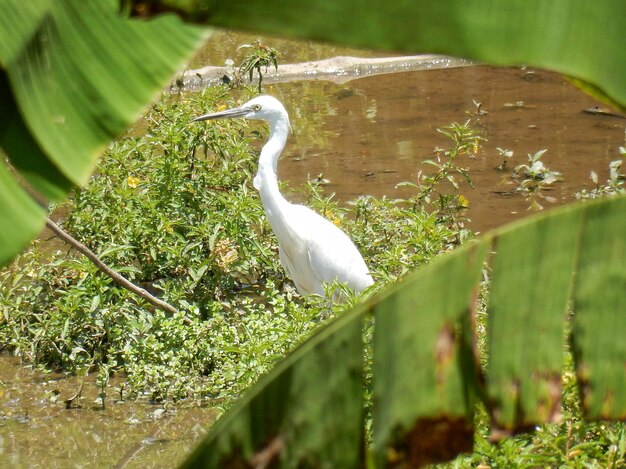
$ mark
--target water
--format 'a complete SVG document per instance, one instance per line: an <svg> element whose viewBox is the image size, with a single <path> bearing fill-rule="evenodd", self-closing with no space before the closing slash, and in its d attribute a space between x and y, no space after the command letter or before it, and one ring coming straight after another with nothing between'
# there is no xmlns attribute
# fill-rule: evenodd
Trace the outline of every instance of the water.
<svg viewBox="0 0 626 469"><path fill-rule="evenodd" d="M293 132L279 164L279 178L293 189L300 188L307 180L320 176L330 181L326 192L335 193L338 200L346 202L360 195L403 197L410 195L410 190L395 187L402 181L415 182L418 171L427 169L420 161L433 156L434 147L448 145L437 129L454 122L462 123L471 118L487 140L476 158L459 162L469 168L476 187L462 190L469 203L470 228L482 232L530 214L529 203L515 188L511 175L513 166L527 162L527 155L547 148L542 159L549 169L561 172L564 178L547 193L554 202L541 202L546 209L574 200L574 193L585 187L591 189L590 172L595 171L602 183L607 179L609 162L620 158L618 148L626 143L626 118L583 112L602 104L580 91L560 75L542 70L473 66L458 68L389 74L357 79L341 84L321 80L271 84L264 87L264 91L282 100L290 114ZM280 63L322 59L337 55L364 57L382 56L369 51L363 51L267 38L263 42L280 50ZM252 42L257 36L221 32L213 36L208 46L189 66L196 67L210 63L221 65L229 56L240 61L246 50L236 51L239 45ZM506 172L497 170L501 162L497 148L513 150ZM300 201L301 197L296 193L289 197L294 201ZM482 114L478 115L475 103L481 103Z"/></svg>
<svg viewBox="0 0 626 469"><path fill-rule="evenodd" d="M59 374L44 374L23 366L14 357L0 356L0 466L22 468L111 467L144 468L151 467L176 467L206 432L206 427L215 419L217 412L204 403L190 402L167 407L142 401L125 401L119 391L123 386L123 378L114 378L108 387L104 410L98 396L100 390L91 375L86 379L82 389L82 398L75 401L70 410L64 402L74 396L80 387L80 379Z"/></svg>
<svg viewBox="0 0 626 469"><path fill-rule="evenodd" d="M562 172L564 179L549 193L556 201L546 207L570 201L577 190L591 187L590 170L598 172L601 182L608 177L608 162L619 158L618 147L624 145L626 120L616 117L587 114L582 111L600 104L576 89L560 76L546 71L474 67L381 75L336 84L328 81L309 81L268 85L264 91L280 98L290 112L293 131L279 166L279 177L295 190L308 179L321 175L331 183L326 188L344 203L361 194L394 197L409 196L409 189L395 187L402 181L415 181L423 159L431 157L434 147L448 144L436 129L451 123L473 119L487 141L475 158L461 161L468 166L477 188L461 190L470 202L469 217L475 230L484 231L528 214L528 203L515 189L510 172L495 169L501 163L496 147L514 151L509 168L526 161L526 155L547 148L543 161L549 168ZM52 374L43 375L19 364L14 358L0 356L0 465L14 467L175 467L215 419L216 412L203 403L193 402L163 407L143 402L120 402L119 389L124 380L115 377L108 389L104 410L97 400L99 391L92 378L87 379L79 409L66 410L64 402L78 390L80 380ZM281 51L281 63L323 59L339 55L368 57L381 56L372 52L272 39L261 39ZM222 65L227 57L241 58L243 52L235 53L236 46L256 40L257 36L222 33L215 35L190 66ZM477 115L475 102L480 102L485 114ZM287 194L293 201L302 197L296 192Z"/></svg>
<svg viewBox="0 0 626 469"><path fill-rule="evenodd" d="M513 166L527 162L527 155L542 149L548 149L542 159L548 168L562 173L563 179L549 194L556 202L543 204L546 208L573 200L573 194L583 187L591 188L590 171L595 170L603 182L608 176L608 162L620 158L618 147L625 142L625 120L617 117L589 114L582 111L600 104L575 88L559 75L539 70L504 69L481 66L436 71L401 73L356 80L344 85L317 82L273 85L266 90L280 97L291 113L294 132L279 166L279 177L293 188L301 185L309 178L321 175L330 181L327 190L336 193L338 200L347 201L361 194L378 196L401 197L409 195L410 190L397 188L397 184L404 181L416 182L418 170L428 170L420 161L433 156L434 147L450 145L435 129L471 118L487 140L475 158L461 160L460 164L469 168L476 187L461 189L470 202L469 217L475 230L484 231L529 214L529 204L515 188L511 175ZM502 163L497 148L513 150L506 172L495 169ZM482 103L481 109L488 113L478 116L474 101Z"/></svg>

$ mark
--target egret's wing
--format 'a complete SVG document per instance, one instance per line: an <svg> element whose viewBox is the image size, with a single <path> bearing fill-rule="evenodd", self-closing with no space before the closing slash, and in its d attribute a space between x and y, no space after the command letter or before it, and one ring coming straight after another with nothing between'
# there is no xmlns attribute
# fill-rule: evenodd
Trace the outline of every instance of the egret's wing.
<svg viewBox="0 0 626 469"><path fill-rule="evenodd" d="M294 254L289 252L291 251L285 248L281 243L279 246L279 257L282 265L285 270L294 283L299 293L304 295L309 294L312 292L308 286L302 283L302 276L298 274L298 268L294 260Z"/></svg>
<svg viewBox="0 0 626 469"><path fill-rule="evenodd" d="M317 228L314 235L307 240L307 255L312 272L319 283L330 283L336 280L347 284L351 288L359 291L372 283L367 266L357 248L346 234L331 222L316 214L318 218Z"/></svg>
<svg viewBox="0 0 626 469"><path fill-rule="evenodd" d="M289 224L282 226L280 230L275 231L279 240L281 262L301 294L324 294L323 283L331 283L336 280L347 284L350 288L359 291L372 283L367 267L360 254L348 236L332 223L307 207L299 205L290 205L287 217Z"/></svg>
<svg viewBox="0 0 626 469"><path fill-rule="evenodd" d="M279 240L279 255L282 265L300 293L304 295L311 294L323 294L323 289L320 281L311 269L308 253L308 240L311 236L311 233L316 231L317 214L304 206L294 205L289 204L286 208L285 218L289 222L273 228Z"/></svg>

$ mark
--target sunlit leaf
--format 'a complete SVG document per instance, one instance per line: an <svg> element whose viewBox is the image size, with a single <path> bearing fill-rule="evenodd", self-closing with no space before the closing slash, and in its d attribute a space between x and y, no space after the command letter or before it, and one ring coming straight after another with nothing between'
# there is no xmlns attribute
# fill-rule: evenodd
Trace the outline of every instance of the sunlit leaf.
<svg viewBox="0 0 626 469"><path fill-rule="evenodd" d="M487 382L489 398L493 406L493 419L499 427L510 430L528 427L536 422L552 420L559 410L561 391L560 387L565 337L565 321L570 293L582 207L561 212L558 216L540 218L534 223L524 223L503 229L494 236L493 277L488 310L489 318L488 336L489 360Z"/></svg>
<svg viewBox="0 0 626 469"><path fill-rule="evenodd" d="M139 118L144 108L206 35L206 30L186 25L172 15L148 21L128 20L118 14L118 2L113 0L84 2L79 0L18 2L14 0L0 0L0 64L0 105L3 111L3 118L0 124L0 146L23 182L45 199L61 200L73 186L86 181L99 154L111 140ZM42 227L44 211L19 209L25 202L22 192L7 188L0 212L2 226L12 226L12 233L0 245L0 261L5 262L17 253L36 233L35 226Z"/></svg>
<svg viewBox="0 0 626 469"><path fill-rule="evenodd" d="M581 235L574 295L573 339L577 373L582 390L584 413L591 419L608 418L626 419L626 341L623 336L626 329L626 197L616 197L599 204L590 205L586 211Z"/></svg>
<svg viewBox="0 0 626 469"><path fill-rule="evenodd" d="M374 364L374 450L379 461L386 463L390 448L413 466L444 460L472 448L473 436L472 425L475 365L471 358L471 347L461 329L475 307L474 302L482 267L487 253L488 243L471 243L451 254L434 262L428 269L418 271L375 305Z"/></svg>
<svg viewBox="0 0 626 469"><path fill-rule="evenodd" d="M0 206L0 219L3 220L4 228L0 230L0 265L8 262L16 252L24 248L26 244L40 232L44 224L44 210L16 183L14 175L9 171L4 162L0 161Z"/></svg>

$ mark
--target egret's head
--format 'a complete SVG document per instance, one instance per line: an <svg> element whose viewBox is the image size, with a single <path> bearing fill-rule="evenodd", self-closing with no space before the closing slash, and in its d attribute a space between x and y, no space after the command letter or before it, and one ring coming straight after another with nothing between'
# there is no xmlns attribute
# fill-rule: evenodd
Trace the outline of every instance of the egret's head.
<svg viewBox="0 0 626 469"><path fill-rule="evenodd" d="M194 122L214 119L227 118L244 118L249 119L264 120L272 124L282 120L289 124L288 114L281 102L273 97L265 95L256 97L239 107L197 117L192 120Z"/></svg>

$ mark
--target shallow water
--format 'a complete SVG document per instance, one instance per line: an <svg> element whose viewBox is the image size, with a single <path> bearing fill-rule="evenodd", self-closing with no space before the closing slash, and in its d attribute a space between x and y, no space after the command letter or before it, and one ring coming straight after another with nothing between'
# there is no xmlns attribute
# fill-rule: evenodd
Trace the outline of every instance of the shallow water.
<svg viewBox="0 0 626 469"><path fill-rule="evenodd" d="M595 170L603 182L608 176L608 162L619 158L618 147L625 144L626 119L587 114L582 111L599 104L558 75L543 71L474 66L465 68L392 74L358 79L339 85L324 81L295 82L267 86L264 91L282 99L290 113L294 131L279 166L279 177L295 190L308 179L321 175L330 181L326 190L344 202L363 194L394 197L410 196L410 190L395 188L400 181L415 181L423 159L432 157L433 148L448 144L435 129L453 123L473 119L487 141L475 158L460 161L469 168L476 187L461 190L470 202L471 227L481 232L528 214L528 202L514 190L510 168L526 161L526 155L547 148L543 160L549 168L563 173L563 181L555 184L549 194L557 200L545 208L572 200L575 192L585 186L590 188L589 171ZM122 379L114 379L107 391L104 411L96 401L99 391L92 379L87 379L79 409L66 410L64 402L78 390L79 379L40 373L22 366L12 357L0 356L0 467L174 467L202 435L217 413L202 403L192 402L166 408L144 402L125 402L118 400ZM381 56L372 52L270 39L262 41L281 50L281 63L328 58L336 55ZM242 56L234 52L238 45L253 41L257 36L222 33L215 35L190 66L223 65L225 58ZM499 171L498 146L515 152L507 171ZM473 101L480 102L485 114L479 115ZM297 201L301 196L295 192L288 197Z"/></svg>
<svg viewBox="0 0 626 469"><path fill-rule="evenodd" d="M527 161L527 155L547 148L542 159L547 167L562 174L563 179L546 192L555 202L540 201L546 209L573 200L575 193L584 187L591 189L590 172L595 170L602 184L607 178L609 161L620 159L618 148L626 143L626 118L586 113L586 109L604 106L575 87L559 74L531 69L471 66L448 69L399 73L361 78L340 85L321 80L266 85L263 91L282 100L290 114L293 132L279 164L279 178L293 189L299 188L309 179L321 176L330 181L326 190L344 202L364 194L376 196L405 197L412 193L409 189L395 187L400 182L415 182L418 171L428 169L420 162L432 157L434 147L449 145L436 129L454 122L462 123L470 118L486 140L476 157L458 161L469 169L476 188L463 188L462 193L470 202L469 216L473 230L484 231L529 214L530 203L516 190L511 176L512 168ZM348 55L364 57L381 56L377 53L266 38L261 41L280 50L280 64L327 58L333 55ZM193 68L212 63L221 66L226 58L241 59L246 50L236 51L238 45L252 42L257 36L221 32L212 37L207 48L189 65ZM514 154L504 172L496 169L501 163L497 148L512 150ZM298 193L290 198L299 202ZM474 103L480 103L481 114Z"/></svg>
<svg viewBox="0 0 626 469"><path fill-rule="evenodd" d="M21 365L16 358L0 354L0 467L33 468L99 467L158 468L176 467L206 432L206 428L215 418L217 411L197 402L192 402L166 407L141 401L125 401L120 393L124 379L114 378L107 388L104 409L98 397L100 391L91 375L86 379L82 389L82 397L74 401L72 408L68 409L64 401L73 397L80 388L80 379L59 374L45 374Z"/></svg>
<svg viewBox="0 0 626 469"><path fill-rule="evenodd" d="M416 182L418 170L429 170L420 161L433 156L434 147L450 145L436 130L451 123L472 119L486 141L475 158L464 157L458 163L469 168L476 189L465 187L462 192L470 202L469 217L475 230L484 231L528 214L529 203L515 188L512 177L512 168L527 161L527 155L547 148L542 159L548 168L562 173L563 181L555 183L549 194L556 202L542 202L545 208L573 200L574 193L584 187L591 188L590 171L595 170L602 182L608 179L608 162L620 158L618 147L624 145L626 120L618 117L588 114L582 111L600 104L577 89L559 75L539 70L504 69L476 66L448 70L402 73L361 79L339 86L324 82L273 85L266 90L280 97L291 113L294 133L279 166L279 177L293 188L303 184L307 178L322 175L331 182L326 188L344 202L364 193L376 196L402 197L410 195L411 190L395 188L402 181ZM501 160L496 148L509 149L514 153L505 171L498 170ZM478 115L473 101L480 102L486 114ZM314 114L314 118L301 117Z"/></svg>

